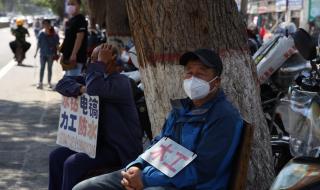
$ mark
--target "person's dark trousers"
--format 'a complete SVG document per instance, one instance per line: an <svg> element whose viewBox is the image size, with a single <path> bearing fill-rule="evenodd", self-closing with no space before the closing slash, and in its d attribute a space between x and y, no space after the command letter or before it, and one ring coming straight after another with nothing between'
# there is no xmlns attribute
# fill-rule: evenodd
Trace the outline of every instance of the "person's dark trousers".
<svg viewBox="0 0 320 190"><path fill-rule="evenodd" d="M72 190L125 190L125 189L121 184L122 177L121 172L123 170L120 170L107 174L91 178L81 182L75 186ZM145 190L177 190L176 188L170 187L147 187L149 188L145 188Z"/></svg>
<svg viewBox="0 0 320 190"><path fill-rule="evenodd" d="M49 160L49 190L70 190L85 177L88 173L90 171L101 168L113 167L119 165L119 159L117 155L113 151L106 149L102 152L98 152L95 159L90 158L90 157L83 153L78 153L64 147L60 147L51 152Z"/></svg>
<svg viewBox="0 0 320 190"><path fill-rule="evenodd" d="M52 71L53 60L53 56L47 56L41 55L40 58L40 83L44 82L43 81L44 72L46 64L47 63L48 79L48 83L51 83Z"/></svg>
<svg viewBox="0 0 320 190"><path fill-rule="evenodd" d="M16 48L17 44L16 46L16 41L11 41L9 44L11 51L12 49L13 54L15 54Z"/></svg>
<svg viewBox="0 0 320 190"><path fill-rule="evenodd" d="M22 46L23 47L23 51L26 52L30 49L31 45L29 42L24 42Z"/></svg>
<svg viewBox="0 0 320 190"><path fill-rule="evenodd" d="M20 43L16 41L11 41L9 44L10 48L15 55L16 50ZM23 43L22 46L24 52L26 52L31 46L32 45L28 42L21 42Z"/></svg>

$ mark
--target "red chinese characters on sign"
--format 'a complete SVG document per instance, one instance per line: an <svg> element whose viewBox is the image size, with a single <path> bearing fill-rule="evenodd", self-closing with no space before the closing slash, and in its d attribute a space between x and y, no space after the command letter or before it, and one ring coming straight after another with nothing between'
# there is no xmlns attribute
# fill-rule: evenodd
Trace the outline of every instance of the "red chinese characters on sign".
<svg viewBox="0 0 320 190"><path fill-rule="evenodd" d="M89 138L90 139L91 139L97 136L97 125L96 125L93 123L88 123L88 131L87 135Z"/></svg>
<svg viewBox="0 0 320 190"><path fill-rule="evenodd" d="M264 73L259 79L260 83L262 81L268 80L267 79L273 74L274 70L271 66L269 69L264 72Z"/></svg>
<svg viewBox="0 0 320 190"><path fill-rule="evenodd" d="M76 112L78 112L78 100L76 98L72 98L71 97L70 102L71 108L70 106L71 111Z"/></svg>
<svg viewBox="0 0 320 190"><path fill-rule="evenodd" d="M170 164L169 164L166 162L163 163L165 167L166 167L170 170L174 172L176 172L176 170L175 165L180 161L187 161L188 159L188 157L179 152L176 152L176 160L175 160Z"/></svg>
<svg viewBox="0 0 320 190"><path fill-rule="evenodd" d="M160 158L160 161L164 161L164 157L166 153L170 153L169 154L173 152L174 151L169 148L173 145L171 144L170 144L166 146L162 145L159 146L161 147L157 150L150 153L151 157L151 159L155 160L156 159ZM174 172L177 170L174 167L178 162L183 160L186 161L188 160L188 157L184 155L180 152L176 152L176 156L177 156L176 160L175 160L170 164L166 162L162 162L164 163L162 164L170 170Z"/></svg>
<svg viewBox="0 0 320 190"><path fill-rule="evenodd" d="M88 137L90 139L95 138L97 135L97 125L96 125L93 123L88 122L87 118L83 117L85 116L80 116L79 121L79 123L78 134L84 137Z"/></svg>
<svg viewBox="0 0 320 190"><path fill-rule="evenodd" d="M78 134L82 136L86 136L87 130L87 124L88 126L87 122L87 119L85 117L81 116L80 115L79 121Z"/></svg>
<svg viewBox="0 0 320 190"><path fill-rule="evenodd" d="M287 59L292 56L292 55L296 53L296 49L293 47L292 48L288 48L290 49L286 52L285 51L284 57Z"/></svg>
<svg viewBox="0 0 320 190"><path fill-rule="evenodd" d="M167 146L161 145L160 144L160 148L157 150L150 153L151 154L151 158L154 159L158 158L159 157L160 157L160 161L163 161L164 155L165 157L166 152L171 153L172 153L172 150L170 148L172 145L171 144Z"/></svg>
<svg viewBox="0 0 320 190"><path fill-rule="evenodd" d="M67 97L63 97L63 103L62 103L64 108L69 108L70 106L69 102L69 98Z"/></svg>
<svg viewBox="0 0 320 190"><path fill-rule="evenodd" d="M169 177L173 177L175 175L185 167L194 159L196 158L196 154L195 154L182 146L175 142L169 138L163 138L140 156L143 159Z"/></svg>

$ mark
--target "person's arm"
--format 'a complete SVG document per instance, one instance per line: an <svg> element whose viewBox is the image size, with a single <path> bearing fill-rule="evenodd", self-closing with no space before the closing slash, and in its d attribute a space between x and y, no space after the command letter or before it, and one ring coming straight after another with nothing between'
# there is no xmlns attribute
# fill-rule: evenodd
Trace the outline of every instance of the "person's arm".
<svg viewBox="0 0 320 190"><path fill-rule="evenodd" d="M99 96L109 100L113 102L124 103L126 103L129 97L128 93L131 93L131 89L129 79L125 76L122 75L118 73L108 74L110 75L105 76L106 65L102 63L93 63L88 65L87 72L86 82L87 92L90 95L95 96Z"/></svg>
<svg viewBox="0 0 320 190"><path fill-rule="evenodd" d="M60 35L56 34L54 36L54 42L57 53L58 53L59 49L59 44L60 44L59 40L59 36Z"/></svg>
<svg viewBox="0 0 320 190"><path fill-rule="evenodd" d="M36 58L38 51L40 48L40 44L42 39L42 35L40 32L39 35L37 43L37 47L35 53L34 58Z"/></svg>
<svg viewBox="0 0 320 190"><path fill-rule="evenodd" d="M76 23L75 23L77 30L76 38L72 52L71 56L70 57L70 61L77 61L77 54L79 50L80 49L84 39L87 36L85 36L87 29L87 23L84 17L78 19Z"/></svg>
<svg viewBox="0 0 320 190"><path fill-rule="evenodd" d="M58 82L55 88L55 90L59 93L64 96L71 97L76 97L86 92L86 90L84 82L84 78L80 76L74 77L65 76Z"/></svg>
<svg viewBox="0 0 320 190"><path fill-rule="evenodd" d="M25 28L26 32L26 34L29 38L30 36L28 29Z"/></svg>
<svg viewBox="0 0 320 190"><path fill-rule="evenodd" d="M189 187L193 187L197 184L211 180L216 176L222 175L223 170L230 164L231 164L232 158L238 145L240 138L242 126L242 120L237 117L229 117L219 118L221 119L209 126L207 130L203 132L203 136L198 144L196 152L197 158L172 178L168 177L152 166L147 166L142 172L142 179L144 187L157 186L170 186L172 185L178 188ZM201 172L201 178L197 175Z"/></svg>
<svg viewBox="0 0 320 190"><path fill-rule="evenodd" d="M131 98L130 94L132 93L129 79L125 76L120 74L116 71L116 55L113 54L112 45L103 44L100 49L98 55L98 62L89 64L87 70L86 84L88 95L99 96L113 102L121 103L125 103L131 102Z"/></svg>
<svg viewBox="0 0 320 190"><path fill-rule="evenodd" d="M39 43L37 43L37 47L35 53L34 58L36 58L39 48Z"/></svg>
<svg viewBox="0 0 320 190"><path fill-rule="evenodd" d="M12 28L11 29L11 34L14 36L16 36L16 30Z"/></svg>
<svg viewBox="0 0 320 190"><path fill-rule="evenodd" d="M70 61L78 61L76 60L77 58L77 54L82 44L82 42L85 36L85 33L83 32L78 32L76 36L75 44L74 45L71 56L70 57Z"/></svg>

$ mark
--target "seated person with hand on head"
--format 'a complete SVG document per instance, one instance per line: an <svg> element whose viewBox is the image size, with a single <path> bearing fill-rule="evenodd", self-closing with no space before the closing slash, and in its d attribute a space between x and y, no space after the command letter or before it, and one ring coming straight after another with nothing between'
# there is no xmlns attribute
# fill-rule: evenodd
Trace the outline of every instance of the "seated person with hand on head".
<svg viewBox="0 0 320 190"><path fill-rule="evenodd" d="M87 73L85 78L81 76L66 76L57 83L56 90L64 96L72 97L76 97L85 92L93 96L99 96L99 118L97 144L96 158L94 159L83 153L78 153L64 147L60 147L56 149L50 154L49 185L49 190L70 190L86 176L92 170L107 168L113 170L117 170L125 166L134 160L142 151L142 136L137 112L133 97L129 79L125 76L119 73L118 56L119 54L117 49L109 45L104 44L96 48L93 53L92 57L93 62L88 65Z"/></svg>
<svg viewBox="0 0 320 190"><path fill-rule="evenodd" d="M193 52L188 52L182 55L180 59L180 64L184 66L183 87L188 97L189 98L171 101L172 109L164 124L161 134L153 140L150 150L159 143L171 139L176 145L189 150L195 158L180 171L173 176L167 175L162 170L166 164L162 164L162 168L157 165L152 165L145 161L147 153L140 155L136 160L129 164L125 169L92 178L84 181L76 185L72 190L140 190L144 189L153 190L176 189L192 189L215 190L227 189L232 167L233 158L239 143L242 131L243 123L242 119L239 113L227 99L223 91L220 87L222 68L222 62L218 54L211 50L207 49L199 49ZM156 158L160 161L172 152L177 149L166 150L168 151L162 151L161 156ZM182 161L174 159L167 162L173 162L171 167L179 165L173 161Z"/></svg>

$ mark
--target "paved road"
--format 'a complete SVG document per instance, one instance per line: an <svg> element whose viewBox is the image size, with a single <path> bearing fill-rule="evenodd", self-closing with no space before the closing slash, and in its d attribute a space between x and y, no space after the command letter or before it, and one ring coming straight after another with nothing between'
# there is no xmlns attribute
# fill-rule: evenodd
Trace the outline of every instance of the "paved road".
<svg viewBox="0 0 320 190"><path fill-rule="evenodd" d="M13 40L14 40L14 36L12 36L9 28L3 28L1 29L0 30L0 37L1 41L0 46L0 69L10 61L13 57L13 55L10 50L9 46L9 42Z"/></svg>
<svg viewBox="0 0 320 190"><path fill-rule="evenodd" d="M38 80L38 61L33 60L33 56L35 49L35 37L28 40L34 43L27 55L27 59L23 62L28 65L24 67L17 66L10 60L12 57L5 41L11 41L9 38L4 39L2 35L8 35L8 29L0 29L1 42L0 45L1 50L0 53L0 190L38 190L47 189L48 179L48 156L50 151L55 147L56 133L58 122L60 95L46 87L44 90L37 90L35 86ZM62 72L58 64L54 64L54 82L61 78Z"/></svg>

